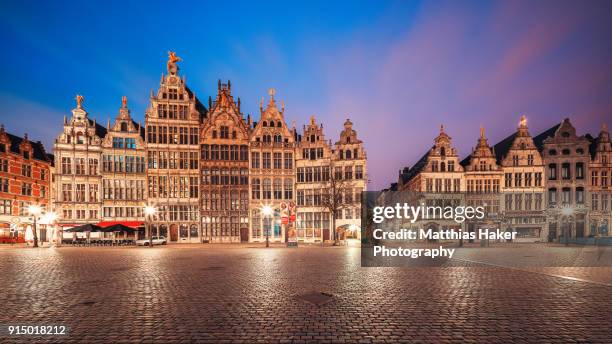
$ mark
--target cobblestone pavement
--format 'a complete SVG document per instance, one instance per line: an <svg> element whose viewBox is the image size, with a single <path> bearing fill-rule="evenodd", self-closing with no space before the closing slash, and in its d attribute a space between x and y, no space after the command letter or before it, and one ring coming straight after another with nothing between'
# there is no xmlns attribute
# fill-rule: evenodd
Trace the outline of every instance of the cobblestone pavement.
<svg viewBox="0 0 612 344"><path fill-rule="evenodd" d="M212 246L170 246L150 248L0 248L0 319L2 343L47 341L61 343L164 343L285 342L308 343L329 342L496 343L558 342L611 343L612 286L604 283L612 273L611 268L558 268L534 271L478 264L471 266L432 268L361 268L359 247L333 247L267 248ZM6 325L66 325L70 329L67 336L6 336ZM332 301L318 307L295 296L310 291L322 291L333 295Z"/></svg>

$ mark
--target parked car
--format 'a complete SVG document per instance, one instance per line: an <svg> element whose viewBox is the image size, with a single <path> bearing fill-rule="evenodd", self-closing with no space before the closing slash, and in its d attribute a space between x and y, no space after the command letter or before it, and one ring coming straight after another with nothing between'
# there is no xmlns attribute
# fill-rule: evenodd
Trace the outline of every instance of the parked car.
<svg viewBox="0 0 612 344"><path fill-rule="evenodd" d="M137 246L149 246L152 242L152 245L166 245L167 243L167 239L163 236L153 236L150 241L148 238L144 239L137 240L136 243Z"/></svg>

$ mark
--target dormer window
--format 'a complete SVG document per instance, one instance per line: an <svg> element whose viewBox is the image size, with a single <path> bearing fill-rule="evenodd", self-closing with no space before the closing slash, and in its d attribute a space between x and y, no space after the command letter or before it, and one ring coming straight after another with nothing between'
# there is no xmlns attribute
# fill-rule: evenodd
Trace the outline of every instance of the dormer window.
<svg viewBox="0 0 612 344"><path fill-rule="evenodd" d="M311 135L310 138L310 140L313 144L315 141L315 135Z"/></svg>
<svg viewBox="0 0 612 344"><path fill-rule="evenodd" d="M0 143L0 152L4 153L5 151L6 153L6 144L2 143Z"/></svg>
<svg viewBox="0 0 612 344"><path fill-rule="evenodd" d="M75 143L79 144L83 144L85 143L85 139L83 135L79 133L78 135L77 133L77 142Z"/></svg>
<svg viewBox="0 0 612 344"><path fill-rule="evenodd" d="M345 155L346 159L349 160L350 160L352 155L350 150L346 150Z"/></svg>
<svg viewBox="0 0 612 344"><path fill-rule="evenodd" d="M127 132L128 130L128 126L126 122L122 122L120 128L121 131L123 132Z"/></svg>
<svg viewBox="0 0 612 344"><path fill-rule="evenodd" d="M25 159L30 159L30 152L27 150L26 149L23 153L24 160Z"/></svg>
<svg viewBox="0 0 612 344"><path fill-rule="evenodd" d="M445 147L441 147L440 150L440 155L443 157L445 157L446 153Z"/></svg>

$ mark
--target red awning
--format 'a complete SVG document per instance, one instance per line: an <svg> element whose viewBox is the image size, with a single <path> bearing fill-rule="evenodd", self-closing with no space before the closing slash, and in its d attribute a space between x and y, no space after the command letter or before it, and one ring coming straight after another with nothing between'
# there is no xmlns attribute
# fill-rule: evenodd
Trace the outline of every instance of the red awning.
<svg viewBox="0 0 612 344"><path fill-rule="evenodd" d="M138 229L138 227L143 226L144 223L140 221L105 221L98 223L97 226L104 227L106 227L118 224L122 224L122 225L136 229Z"/></svg>

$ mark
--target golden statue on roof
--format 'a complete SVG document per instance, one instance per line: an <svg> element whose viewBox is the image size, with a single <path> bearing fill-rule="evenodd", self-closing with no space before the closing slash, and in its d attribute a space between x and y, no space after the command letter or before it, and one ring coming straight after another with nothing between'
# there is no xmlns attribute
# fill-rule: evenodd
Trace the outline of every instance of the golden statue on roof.
<svg viewBox="0 0 612 344"><path fill-rule="evenodd" d="M173 75L177 73L178 69L177 62L182 61L182 59L176 55L176 53L172 51L168 51L168 57L167 68L169 73Z"/></svg>
<svg viewBox="0 0 612 344"><path fill-rule="evenodd" d="M83 102L84 104L84 97L82 95L78 95L78 93L75 98L77 104L77 108L81 109L82 107Z"/></svg>
<svg viewBox="0 0 612 344"><path fill-rule="evenodd" d="M126 96L122 96L122 107L125 108L127 107L127 98Z"/></svg>

